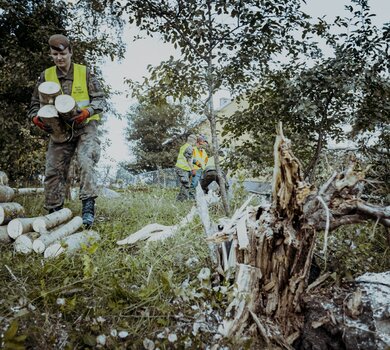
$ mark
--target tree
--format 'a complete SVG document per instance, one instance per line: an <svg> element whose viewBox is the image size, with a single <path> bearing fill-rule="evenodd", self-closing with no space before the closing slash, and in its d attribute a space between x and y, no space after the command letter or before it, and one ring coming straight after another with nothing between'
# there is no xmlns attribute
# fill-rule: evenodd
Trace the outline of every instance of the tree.
<svg viewBox="0 0 390 350"><path fill-rule="evenodd" d="M370 22L372 15L366 1L353 1L359 6L356 10L351 6L346 7L351 14L351 18L337 18L334 24L337 28L345 28L346 32L337 35L327 34L327 40L333 49L333 55L329 57L319 56L313 60L312 65L302 63L285 65L280 69L269 72L260 82L259 87L248 93L249 109L239 112L227 119L224 127L226 136L238 138L244 135L249 135L251 140L236 148L231 164L237 168L244 161L258 161L259 154L263 155L259 161L265 165L271 165L271 158L272 140L278 121L282 121L285 128L296 146L296 154L303 160L305 177L312 181L320 156L330 139L339 141L348 138L360 139L360 145L367 149L367 138L375 134L378 138L383 160L383 155L389 154L389 132L388 125L390 106L388 102L390 94L388 69L389 69L387 48L390 40L388 23L380 30ZM353 133L349 134L342 129L349 124L353 126Z"/></svg>
<svg viewBox="0 0 390 350"><path fill-rule="evenodd" d="M121 29L121 20L106 15L115 8L108 9L101 6L100 2L83 0L73 4L65 1L55 0L5 0L0 2L0 72L1 76L0 87L0 122L2 126L0 134L0 168L8 173L10 178L15 181L32 180L42 173L46 143L42 133L33 126L26 116L33 88L41 71L52 64L48 54L47 40L53 33L62 33L69 36L74 46L74 61L91 65L98 63L100 59L107 56L111 57L123 55L123 46L117 34ZM107 24L107 30L101 30L101 23Z"/></svg>
<svg viewBox="0 0 390 350"><path fill-rule="evenodd" d="M206 115L210 123L215 161L221 185L222 198L226 212L230 212L227 200L217 151L219 147L216 130L216 119L213 101L214 93L224 86L239 88L255 79L265 71L276 54L288 55L293 57L310 48L305 42L296 40L293 34L297 28L308 28L307 16L300 12L300 0L258 2L254 0L244 1L220 0L163 1L151 0L141 1L127 1L123 8L129 16L129 20L150 35L160 35L163 41L171 43L180 50L182 57L178 60L171 59L162 63L159 67L151 68L151 79L162 91L179 98L189 97L200 101L204 99L199 105L199 110Z"/></svg>
<svg viewBox="0 0 390 350"><path fill-rule="evenodd" d="M175 136L181 134L188 124L188 115L183 105L172 105L163 100L144 98L140 103L132 108L128 116L127 140L131 142L131 146L132 152L136 158L134 163L127 164L127 168L133 173L156 170L156 169L173 167L176 161L178 150L183 140ZM174 140L163 146L163 142L170 139Z"/></svg>

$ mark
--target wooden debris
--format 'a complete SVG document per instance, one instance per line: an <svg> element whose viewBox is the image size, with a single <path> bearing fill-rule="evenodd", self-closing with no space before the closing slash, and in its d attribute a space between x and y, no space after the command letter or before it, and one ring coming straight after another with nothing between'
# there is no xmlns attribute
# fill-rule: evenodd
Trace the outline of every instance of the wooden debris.
<svg viewBox="0 0 390 350"><path fill-rule="evenodd" d="M61 94L61 89L60 85L54 82L50 82L49 81L41 83L38 87L39 97L41 105L41 106L48 105L53 105L56 97L57 96Z"/></svg>
<svg viewBox="0 0 390 350"><path fill-rule="evenodd" d="M68 121L76 115L77 108L78 108L77 104L75 100L72 96L64 94L62 94L55 99L55 107L59 114L64 120Z"/></svg>
<svg viewBox="0 0 390 350"><path fill-rule="evenodd" d="M17 237L14 243L14 246L15 252L24 254L28 254L32 252L33 250L33 241L39 237L39 233L35 232L28 232Z"/></svg>
<svg viewBox="0 0 390 350"><path fill-rule="evenodd" d="M6 224L12 220L13 219L19 217L26 215L25 214L24 208L19 203L13 202L9 202L7 203L0 203L0 225L2 224Z"/></svg>
<svg viewBox="0 0 390 350"><path fill-rule="evenodd" d="M8 177L6 173L2 171L0 171L0 185L2 185L7 186L9 182L9 181Z"/></svg>
<svg viewBox="0 0 390 350"><path fill-rule="evenodd" d="M11 202L13 199L15 195L15 191L10 187L6 185L0 185L0 202Z"/></svg>
<svg viewBox="0 0 390 350"><path fill-rule="evenodd" d="M67 221L72 218L72 213L70 209L68 208L64 208L60 210L49 214L42 217L39 217L34 220L32 225L35 232L39 232L41 234L45 234L48 230L61 224Z"/></svg>
<svg viewBox="0 0 390 350"><path fill-rule="evenodd" d="M61 242L57 242L52 244L46 248L44 254L44 258L53 258L58 256L64 253L70 254L75 252L83 246L88 246L94 242L100 240L100 236L97 232L90 230L86 230L81 232L75 233L62 239Z"/></svg>
<svg viewBox="0 0 390 350"><path fill-rule="evenodd" d="M44 192L44 188L14 188L12 189L16 192L14 193L20 195L24 195L37 194L42 193Z"/></svg>
<svg viewBox="0 0 390 350"><path fill-rule="evenodd" d="M12 241L8 234L7 230L7 226L5 224L4 226L0 226L0 243L11 243Z"/></svg>
<svg viewBox="0 0 390 350"><path fill-rule="evenodd" d="M8 235L13 239L15 239L21 235L25 233L29 232L33 230L33 222L38 218L15 218L8 223L7 227Z"/></svg>
<svg viewBox="0 0 390 350"><path fill-rule="evenodd" d="M43 234L37 239L33 240L33 250L37 253L43 253L48 246L53 243L59 240L76 232L82 225L82 217L77 216L65 224L53 231L49 233Z"/></svg>

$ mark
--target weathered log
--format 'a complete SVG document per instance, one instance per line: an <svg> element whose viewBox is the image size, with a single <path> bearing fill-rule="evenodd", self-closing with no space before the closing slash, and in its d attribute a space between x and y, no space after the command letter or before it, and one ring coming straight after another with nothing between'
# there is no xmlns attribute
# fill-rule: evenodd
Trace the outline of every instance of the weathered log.
<svg viewBox="0 0 390 350"><path fill-rule="evenodd" d="M38 218L15 218L8 223L7 228L8 235L12 238L15 239L21 235L25 233L29 232L33 230L32 223Z"/></svg>
<svg viewBox="0 0 390 350"><path fill-rule="evenodd" d="M25 195L36 194L43 193L44 192L44 188L13 188L16 194L21 195Z"/></svg>
<svg viewBox="0 0 390 350"><path fill-rule="evenodd" d="M3 225L5 226L0 226L0 243L11 243L12 241L7 232L7 226Z"/></svg>
<svg viewBox="0 0 390 350"><path fill-rule="evenodd" d="M58 256L64 253L71 254L79 250L84 246L88 246L101 239L97 232L90 230L86 230L81 232L75 233L69 236L64 238L61 242L57 242L50 245L46 248L44 254L44 258L53 258Z"/></svg>
<svg viewBox="0 0 390 350"><path fill-rule="evenodd" d="M76 216L68 222L57 229L50 232L46 234L41 234L41 236L33 241L33 250L37 253L43 253L48 246L53 243L76 232L82 225L82 217Z"/></svg>
<svg viewBox="0 0 390 350"><path fill-rule="evenodd" d="M48 105L50 104L53 105L56 97L57 96L61 94L61 89L60 85L54 82L50 82L49 81L41 83L38 87L39 97L41 106Z"/></svg>
<svg viewBox="0 0 390 350"><path fill-rule="evenodd" d="M12 201L15 195L15 191L10 187L6 185L0 185L0 202L8 202Z"/></svg>
<svg viewBox="0 0 390 350"><path fill-rule="evenodd" d="M49 135L55 143L64 143L70 139L71 135L66 126L63 120L59 118L58 113L54 105L48 104L40 108L37 114L42 120L45 124L52 128L53 132Z"/></svg>
<svg viewBox="0 0 390 350"><path fill-rule="evenodd" d="M0 171L0 185L2 185L7 186L9 182L9 181L8 177L6 173L2 171Z"/></svg>
<svg viewBox="0 0 390 350"><path fill-rule="evenodd" d="M39 232L41 234L45 234L48 230L65 222L72 218L72 213L70 209L68 208L64 208L60 210L49 214L45 216L36 218L33 222L33 229L35 232Z"/></svg>
<svg viewBox="0 0 390 350"><path fill-rule="evenodd" d="M36 232L28 232L17 237L15 241L14 242L14 248L15 252L24 254L28 254L32 252L33 250L33 241L38 238L40 234Z"/></svg>
<svg viewBox="0 0 390 350"><path fill-rule="evenodd" d="M10 202L6 203L0 203L0 224L6 224L10 222L11 220L15 218L24 216L25 214L24 208L19 203L13 202Z"/></svg>
<svg viewBox="0 0 390 350"><path fill-rule="evenodd" d="M59 114L64 120L68 121L76 115L78 107L76 102L74 98L73 97L69 95L64 94L59 96L55 99L55 107Z"/></svg>

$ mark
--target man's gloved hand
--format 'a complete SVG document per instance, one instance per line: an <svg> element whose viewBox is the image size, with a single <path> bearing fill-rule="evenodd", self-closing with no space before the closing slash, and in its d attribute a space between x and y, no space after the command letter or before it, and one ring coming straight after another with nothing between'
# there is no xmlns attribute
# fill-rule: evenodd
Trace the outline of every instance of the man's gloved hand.
<svg viewBox="0 0 390 350"><path fill-rule="evenodd" d="M42 130L48 133L52 133L53 131L52 127L48 125L47 125L42 121L40 117L36 116L32 118L32 120L34 124L40 128Z"/></svg>
<svg viewBox="0 0 390 350"><path fill-rule="evenodd" d="M191 175L194 176L196 175L196 169L192 169L191 171Z"/></svg>
<svg viewBox="0 0 390 350"><path fill-rule="evenodd" d="M76 124L79 124L86 120L90 115L90 113L88 109L84 109L82 110L78 110L79 114L71 119L72 122L76 122Z"/></svg>

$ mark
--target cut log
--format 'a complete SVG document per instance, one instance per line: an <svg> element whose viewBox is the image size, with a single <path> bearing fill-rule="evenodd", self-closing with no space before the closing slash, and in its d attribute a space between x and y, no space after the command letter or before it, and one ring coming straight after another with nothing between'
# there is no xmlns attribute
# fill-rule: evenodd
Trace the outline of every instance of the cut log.
<svg viewBox="0 0 390 350"><path fill-rule="evenodd" d="M33 223L33 229L35 232L39 232L41 234L46 234L48 230L65 222L72 218L72 213L70 209L68 208L64 208L60 210L52 213L45 216L36 218Z"/></svg>
<svg viewBox="0 0 390 350"><path fill-rule="evenodd" d="M7 232L7 226L0 226L0 243L11 243L12 241Z"/></svg>
<svg viewBox="0 0 390 350"><path fill-rule="evenodd" d="M39 109L38 114L37 114L42 120L45 124L51 127L53 131L50 135L52 139L55 143L63 143L69 140L71 136L63 120L58 117L58 113L54 105L45 105Z"/></svg>
<svg viewBox="0 0 390 350"><path fill-rule="evenodd" d="M77 216L62 226L57 229L52 231L47 234L43 234L37 239L33 240L33 250L38 253L43 253L47 247L51 244L55 242L76 232L82 225L82 217Z"/></svg>
<svg viewBox="0 0 390 350"><path fill-rule="evenodd" d="M44 254L44 258L53 258L58 256L62 254L62 253L71 254L79 250L84 246L88 246L101 239L97 232L90 230L86 230L81 232L76 233L64 238L61 242L57 242L52 244L46 248Z"/></svg>
<svg viewBox="0 0 390 350"><path fill-rule="evenodd" d="M10 221L7 226L7 231L9 236L14 239L25 233L30 232L34 229L32 227L33 222L38 218L17 218Z"/></svg>
<svg viewBox="0 0 390 350"><path fill-rule="evenodd" d="M0 203L0 224L6 224L10 222L11 220L15 218L24 216L25 214L24 208L18 203L14 202L11 202L7 203Z"/></svg>
<svg viewBox="0 0 390 350"><path fill-rule="evenodd" d="M43 193L44 192L44 188L13 188L16 194L21 195L25 195L36 194Z"/></svg>
<svg viewBox="0 0 390 350"><path fill-rule="evenodd" d="M53 105L56 97L57 96L61 94L61 89L60 85L54 82L50 82L48 81L40 84L38 88L40 102L42 106L51 104L52 105Z"/></svg>
<svg viewBox="0 0 390 350"><path fill-rule="evenodd" d="M7 186L9 181L8 177L6 173L2 171L0 171L0 185L4 185Z"/></svg>
<svg viewBox="0 0 390 350"><path fill-rule="evenodd" d="M15 195L15 191L10 187L6 185L0 185L0 202L8 202L12 201Z"/></svg>
<svg viewBox="0 0 390 350"><path fill-rule="evenodd" d="M15 252L24 254L28 254L32 252L33 250L33 241L38 238L40 237L39 233L35 232L28 232L28 233L21 235L17 237L14 243L14 248Z"/></svg>
<svg viewBox="0 0 390 350"><path fill-rule="evenodd" d="M63 94L63 95L58 96L55 100L55 107L59 114L64 120L68 121L76 115L77 113L78 106L75 100L72 96Z"/></svg>

